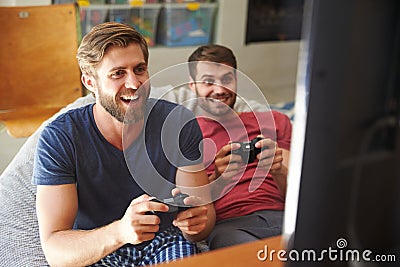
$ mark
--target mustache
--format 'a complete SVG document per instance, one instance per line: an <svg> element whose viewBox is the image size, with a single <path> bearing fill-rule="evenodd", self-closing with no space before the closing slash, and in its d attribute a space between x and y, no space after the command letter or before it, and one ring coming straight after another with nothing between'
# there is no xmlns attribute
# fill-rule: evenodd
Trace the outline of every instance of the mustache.
<svg viewBox="0 0 400 267"><path fill-rule="evenodd" d="M227 93L214 93L210 95L209 94L208 98L225 98L233 96L233 94Z"/></svg>
<svg viewBox="0 0 400 267"><path fill-rule="evenodd" d="M147 91L142 87L141 87L137 89L127 89L122 91L118 93L118 97L125 95L125 96L128 95L141 95L145 93Z"/></svg>

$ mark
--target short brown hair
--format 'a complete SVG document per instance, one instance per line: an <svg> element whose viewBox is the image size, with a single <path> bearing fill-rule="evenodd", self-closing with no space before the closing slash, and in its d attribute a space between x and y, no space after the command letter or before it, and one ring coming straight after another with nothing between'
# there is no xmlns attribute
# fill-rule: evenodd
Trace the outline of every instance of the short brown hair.
<svg viewBox="0 0 400 267"><path fill-rule="evenodd" d="M237 63L236 58L231 49L227 47L220 45L212 44L210 45L206 45L198 47L189 57L188 62L202 61L206 61L226 64L235 69L237 69ZM195 79L196 73L196 63L191 63L193 64L189 64L189 71L192 78Z"/></svg>
<svg viewBox="0 0 400 267"><path fill-rule="evenodd" d="M115 22L107 22L94 26L90 32L84 36L77 52L78 63L83 74L95 75L95 68L100 63L104 56L106 49L110 46L115 45L123 47L127 46L132 43L136 43L139 44L144 56L145 61L147 65L149 55L147 42L140 33L131 26Z"/></svg>

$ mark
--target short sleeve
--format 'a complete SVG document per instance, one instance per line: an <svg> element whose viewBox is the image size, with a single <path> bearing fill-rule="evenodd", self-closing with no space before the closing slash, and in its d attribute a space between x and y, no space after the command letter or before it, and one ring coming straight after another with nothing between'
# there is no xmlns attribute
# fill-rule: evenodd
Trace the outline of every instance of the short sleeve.
<svg viewBox="0 0 400 267"><path fill-rule="evenodd" d="M180 166L185 166L199 164L203 162L202 153L202 147L201 143L203 138L201 130L199 125L193 114L190 120L184 125L183 130L180 136L180 148L185 159Z"/></svg>
<svg viewBox="0 0 400 267"><path fill-rule="evenodd" d="M33 174L32 183L38 185L48 185L71 184L76 182L74 167L73 163L73 147L72 143L65 133L60 129L48 125L43 131L39 139L34 160Z"/></svg>

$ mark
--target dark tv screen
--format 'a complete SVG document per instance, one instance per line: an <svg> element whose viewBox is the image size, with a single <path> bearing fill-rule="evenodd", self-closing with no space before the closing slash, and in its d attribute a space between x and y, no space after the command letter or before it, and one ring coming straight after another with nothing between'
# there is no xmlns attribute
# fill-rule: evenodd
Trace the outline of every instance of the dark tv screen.
<svg viewBox="0 0 400 267"><path fill-rule="evenodd" d="M306 55L299 67L305 74L302 81L307 99L302 103L306 108L304 136L298 198L294 231L289 237L288 248L296 251L312 250L319 253L330 248L345 254L349 250L362 252L366 250L371 250L370 261L339 258L332 260L327 255L315 260L289 260L288 266L400 266L400 119L400 1L392 0L339 0L331 1L306 1L303 22L302 43L303 51ZM377 261L374 256L386 256L393 255L389 261Z"/></svg>

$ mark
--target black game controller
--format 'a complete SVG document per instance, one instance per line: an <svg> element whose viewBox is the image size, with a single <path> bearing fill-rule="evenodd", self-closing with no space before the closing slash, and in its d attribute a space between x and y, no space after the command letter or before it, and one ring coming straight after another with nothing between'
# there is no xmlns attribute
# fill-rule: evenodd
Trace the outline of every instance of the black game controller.
<svg viewBox="0 0 400 267"><path fill-rule="evenodd" d="M167 198L162 200L157 199L153 199L150 201L152 201L165 204L168 205L169 209L167 212L169 213L176 212L181 212L193 206L184 204L184 199L188 197L189 197L189 195L182 193L178 193L177 195L171 198ZM152 211L151 214L156 214L159 212L156 212Z"/></svg>
<svg viewBox="0 0 400 267"><path fill-rule="evenodd" d="M249 164L255 161L257 155L261 152L261 148L256 148L255 145L258 141L264 139L260 137L256 137L250 141L244 142L232 142L240 144L240 148L231 151L232 154L236 154L241 156L243 163Z"/></svg>

